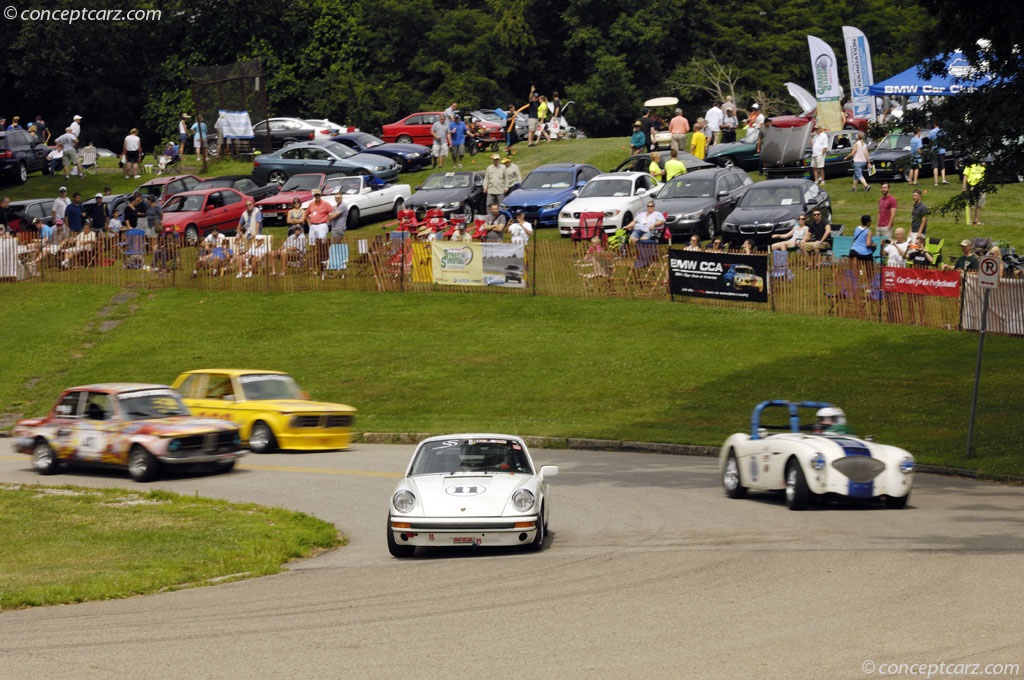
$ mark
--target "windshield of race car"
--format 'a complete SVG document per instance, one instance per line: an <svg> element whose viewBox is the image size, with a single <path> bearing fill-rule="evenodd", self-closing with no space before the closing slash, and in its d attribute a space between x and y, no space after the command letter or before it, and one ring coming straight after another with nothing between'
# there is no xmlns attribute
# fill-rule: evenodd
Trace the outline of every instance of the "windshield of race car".
<svg viewBox="0 0 1024 680"><path fill-rule="evenodd" d="M243 375L238 378L246 400L304 399L304 395L296 382L290 376L275 374L259 374L257 375Z"/></svg>
<svg viewBox="0 0 1024 680"><path fill-rule="evenodd" d="M121 393L117 395L121 410L125 420L142 420L175 416L189 416L190 412L177 393L171 390L141 390L132 392Z"/></svg>
<svg viewBox="0 0 1024 680"><path fill-rule="evenodd" d="M532 474L532 469L522 445L517 441L505 439L481 439L453 438L428 442L421 445L417 452L411 468L411 475L440 474L449 474L461 472L476 472Z"/></svg>

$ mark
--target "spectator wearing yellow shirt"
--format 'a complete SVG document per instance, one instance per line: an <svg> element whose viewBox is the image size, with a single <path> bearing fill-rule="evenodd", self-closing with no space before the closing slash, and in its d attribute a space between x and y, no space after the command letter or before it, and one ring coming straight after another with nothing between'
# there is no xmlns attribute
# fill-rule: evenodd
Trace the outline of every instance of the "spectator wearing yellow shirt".
<svg viewBox="0 0 1024 680"><path fill-rule="evenodd" d="M704 159L706 155L707 140L704 131L706 124L702 117L695 124L691 136L690 153L700 159Z"/></svg>
<svg viewBox="0 0 1024 680"><path fill-rule="evenodd" d="M685 174L687 171L684 163L678 159L678 150L673 148L670 152L670 159L665 164L665 180L667 181L678 175Z"/></svg>

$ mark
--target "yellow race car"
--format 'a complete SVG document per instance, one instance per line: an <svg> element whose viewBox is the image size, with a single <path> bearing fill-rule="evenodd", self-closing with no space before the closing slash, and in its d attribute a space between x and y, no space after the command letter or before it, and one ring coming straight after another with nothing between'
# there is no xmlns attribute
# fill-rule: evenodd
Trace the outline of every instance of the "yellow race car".
<svg viewBox="0 0 1024 680"><path fill-rule="evenodd" d="M331 450L348 448L351 442L355 408L348 405L311 401L291 376L279 371L238 369L203 369L182 373L174 382L174 387L181 393L185 403L194 415L231 420L239 425L241 439L254 453L266 453L277 449L306 450Z"/></svg>

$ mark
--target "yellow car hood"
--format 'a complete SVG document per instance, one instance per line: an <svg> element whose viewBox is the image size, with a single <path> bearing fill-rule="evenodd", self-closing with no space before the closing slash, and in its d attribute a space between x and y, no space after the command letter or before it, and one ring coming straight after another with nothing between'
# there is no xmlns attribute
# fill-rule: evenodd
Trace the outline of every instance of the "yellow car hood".
<svg viewBox="0 0 1024 680"><path fill-rule="evenodd" d="M277 400L255 400L236 402L236 407L252 410L269 411L276 411L284 413L308 413L312 412L319 413L354 413L357 409L348 405L342 404L296 399L281 399Z"/></svg>

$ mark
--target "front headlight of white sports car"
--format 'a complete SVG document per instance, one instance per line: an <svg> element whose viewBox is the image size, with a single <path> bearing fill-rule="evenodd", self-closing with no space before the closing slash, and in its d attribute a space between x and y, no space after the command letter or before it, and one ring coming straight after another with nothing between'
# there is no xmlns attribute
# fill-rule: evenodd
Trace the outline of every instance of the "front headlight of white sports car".
<svg viewBox="0 0 1024 680"><path fill-rule="evenodd" d="M900 471L905 474L909 474L913 472L915 468L915 462L913 458L909 456L906 456L901 459L899 467Z"/></svg>
<svg viewBox="0 0 1024 680"><path fill-rule="evenodd" d="M404 489L397 492L393 498L393 505L397 511L404 513L410 512L415 507L415 497L413 493Z"/></svg>
<svg viewBox="0 0 1024 680"><path fill-rule="evenodd" d="M824 468L826 464L826 461L824 457L821 453L817 453L810 461L812 468L816 470L820 470Z"/></svg>
<svg viewBox="0 0 1024 680"><path fill-rule="evenodd" d="M513 494L512 498L513 506L520 512L528 512L534 505L535 501L535 497L533 493L526 489L519 489Z"/></svg>

